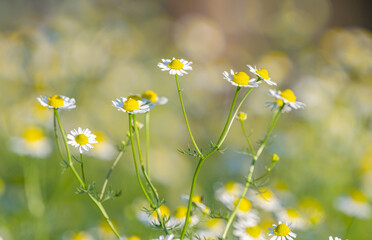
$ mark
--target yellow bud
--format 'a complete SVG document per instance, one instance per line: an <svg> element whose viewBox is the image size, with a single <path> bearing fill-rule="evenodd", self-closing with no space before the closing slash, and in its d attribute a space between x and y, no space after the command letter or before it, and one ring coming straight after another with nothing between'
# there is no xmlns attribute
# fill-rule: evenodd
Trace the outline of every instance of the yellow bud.
<svg viewBox="0 0 372 240"><path fill-rule="evenodd" d="M277 154L273 154L271 160L274 162L278 162L280 159L278 155Z"/></svg>
<svg viewBox="0 0 372 240"><path fill-rule="evenodd" d="M247 118L247 114L243 112L239 112L241 113L238 113L237 118L238 119L242 121L245 121Z"/></svg>

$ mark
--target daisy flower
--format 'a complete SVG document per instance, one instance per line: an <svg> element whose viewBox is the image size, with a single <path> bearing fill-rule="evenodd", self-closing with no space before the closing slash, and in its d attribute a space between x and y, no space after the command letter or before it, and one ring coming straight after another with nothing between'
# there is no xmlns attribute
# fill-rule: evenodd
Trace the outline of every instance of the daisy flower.
<svg viewBox="0 0 372 240"><path fill-rule="evenodd" d="M210 214L211 210L203 203L203 197L202 197L199 195L195 195L192 197L192 201L195 206L205 214ZM181 198L182 201L188 202L189 200L189 196L187 195L182 195Z"/></svg>
<svg viewBox="0 0 372 240"><path fill-rule="evenodd" d="M255 80L257 79L250 79L250 77L244 72L234 72L231 68L230 73L230 74L226 71L223 72L224 79L225 79L229 82L235 86L242 87L250 87L250 88L259 86L259 83Z"/></svg>
<svg viewBox="0 0 372 240"><path fill-rule="evenodd" d="M243 121L245 121L247 118L247 114L244 112L239 112L236 116L237 119Z"/></svg>
<svg viewBox="0 0 372 240"><path fill-rule="evenodd" d="M93 238L89 233L85 232L77 232L73 234L70 239L73 240L93 240Z"/></svg>
<svg viewBox="0 0 372 240"><path fill-rule="evenodd" d="M180 207L178 207L174 212L173 216L171 216L169 220L166 224L167 227L170 228L182 228L185 222L187 211L187 207L183 206ZM191 216L189 219L189 226L191 227L195 225L199 222L199 218L195 215L191 215Z"/></svg>
<svg viewBox="0 0 372 240"><path fill-rule="evenodd" d="M155 209L150 215L147 213L143 211L139 211L137 214L137 218L142 222L146 224L153 224L157 225L159 224L158 215L157 211ZM170 209L165 205L161 205L159 208L161 215L164 219L166 222L170 217Z"/></svg>
<svg viewBox="0 0 372 240"><path fill-rule="evenodd" d="M197 226L200 226L202 228L196 232L200 239L214 239L221 235L223 232L225 228L226 224L225 220L221 218L212 218L204 222L201 223Z"/></svg>
<svg viewBox="0 0 372 240"><path fill-rule="evenodd" d="M113 105L111 105L115 107L120 111L126 112L130 114L144 113L150 110L151 106L147 104L141 100L136 100L131 96L127 98L121 97L119 98L121 99L117 99L114 101L112 101Z"/></svg>
<svg viewBox="0 0 372 240"><path fill-rule="evenodd" d="M295 238L296 238L296 234L292 232L291 228L289 224L285 224L280 221L279 221L278 225L274 224L273 225L272 224L273 228L269 228L270 232L268 234L269 236L273 236L269 239L272 240L291 240Z"/></svg>
<svg viewBox="0 0 372 240"><path fill-rule="evenodd" d="M329 236L329 240L342 240L342 239L337 237L333 238L332 236Z"/></svg>
<svg viewBox="0 0 372 240"><path fill-rule="evenodd" d="M285 208L287 209L283 209L277 212L276 213L277 218L282 220L286 222L290 222L292 225L293 229L305 229L306 225L306 221L305 219L296 209L292 208Z"/></svg>
<svg viewBox="0 0 372 240"><path fill-rule="evenodd" d="M167 103L168 101L169 100L165 97L159 97L158 94L151 90L148 90L143 93L142 92L141 98L142 96L142 101L147 101L151 104L158 105L163 105Z"/></svg>
<svg viewBox="0 0 372 240"><path fill-rule="evenodd" d="M161 68L162 71L169 71L170 74L173 75L183 76L183 74L187 74L187 72L185 71L192 70L192 68L190 65L192 64L191 60L190 62L183 59L178 59L174 58L172 59L163 59L161 60L163 61L158 63L158 67Z"/></svg>
<svg viewBox="0 0 372 240"><path fill-rule="evenodd" d="M242 184L235 182L230 181L225 184L225 185L218 188L215 193L215 198L221 202L226 206L231 205L242 193L244 189L244 187Z"/></svg>
<svg viewBox="0 0 372 240"><path fill-rule="evenodd" d="M96 140L96 135L95 135L87 128L83 130L80 126L77 130L73 129L70 134L67 135L67 137L70 141L66 142L69 144L77 148L79 148L79 152L82 154L85 151L89 151L90 148L94 148L92 144L98 143Z"/></svg>
<svg viewBox="0 0 372 240"><path fill-rule="evenodd" d="M272 85L278 85L275 82L271 81L271 79L267 70L263 68L259 69L257 69L255 65L255 67L250 66L252 65L247 65L252 73L254 74L259 78L258 81L262 80L266 82L267 84Z"/></svg>
<svg viewBox="0 0 372 240"><path fill-rule="evenodd" d="M50 97L46 96L41 96L37 98L41 105L48 108L49 109L59 109L68 110L76 108L76 102L74 98L70 98L62 95L54 95Z"/></svg>
<svg viewBox="0 0 372 240"><path fill-rule="evenodd" d="M281 107L283 107L282 112L289 112L293 109L297 109L304 108L305 104L296 100L296 97L291 89L287 89L283 91L278 91L271 89L270 89L268 94L273 97L277 99L276 102L266 102L266 105L272 108L273 109Z"/></svg>
<svg viewBox="0 0 372 240"><path fill-rule="evenodd" d="M172 234L164 236L162 236L158 237L160 238L154 239L152 240L180 240L178 239L174 239L174 235Z"/></svg>
<svg viewBox="0 0 372 240"><path fill-rule="evenodd" d="M257 206L266 211L272 212L281 209L280 203L278 199L274 193L269 189L265 189L261 188L258 190L261 192L257 193L253 190L249 190L248 195L250 200L251 199L253 203L253 204Z"/></svg>
<svg viewBox="0 0 372 240"><path fill-rule="evenodd" d="M20 155L25 155L33 157L42 158L48 156L52 150L50 141L45 135L41 128L34 126L28 126L23 132L23 137L14 137L10 139L10 146L12 151Z"/></svg>
<svg viewBox="0 0 372 240"><path fill-rule="evenodd" d="M352 217L361 218L369 218L371 210L368 201L368 199L365 194L360 191L360 190L355 189L351 191L349 195L343 195L336 199L335 203L335 207L342 212L347 215Z"/></svg>
<svg viewBox="0 0 372 240"><path fill-rule="evenodd" d="M259 219L257 212L254 210L252 210L252 205L250 201L245 197L243 197L238 208L237 212L237 216L240 218L244 218L249 219L256 222L256 224L258 223ZM227 207L231 210L233 210L237 204L239 200L237 197L236 200L233 202L228 204Z"/></svg>
<svg viewBox="0 0 372 240"><path fill-rule="evenodd" d="M258 224L257 226L257 222L247 219L238 219L238 221L234 224L234 228L233 235L241 240L266 240L265 235L262 229Z"/></svg>

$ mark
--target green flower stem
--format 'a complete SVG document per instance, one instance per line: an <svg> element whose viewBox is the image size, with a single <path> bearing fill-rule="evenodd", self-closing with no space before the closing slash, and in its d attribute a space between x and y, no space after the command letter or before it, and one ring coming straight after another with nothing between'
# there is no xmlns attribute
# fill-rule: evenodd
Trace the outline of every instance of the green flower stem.
<svg viewBox="0 0 372 240"><path fill-rule="evenodd" d="M228 133L237 114L240 109L240 108L245 100L251 92L253 89L254 88L250 88L244 96L239 104L236 109L234 113L228 126L226 131L222 133L220 139L217 144L217 148L219 148L222 144L227 136Z"/></svg>
<svg viewBox="0 0 372 240"><path fill-rule="evenodd" d="M150 187L150 188L154 195L158 204L159 201L159 195L156 189L152 183L146 172L145 167L143 161L140 144L139 133L135 123L136 123L136 116L134 113L133 117L134 127L136 136L137 148L142 172L146 180Z"/></svg>
<svg viewBox="0 0 372 240"><path fill-rule="evenodd" d="M83 189L86 189L86 185L85 184L82 180L80 176L77 172L74 166L72 161L70 151L67 142L66 134L65 133L60 120L58 110L56 109L54 109L55 116L57 120L60 130L60 131L62 135L68 161L68 165L79 182ZM56 139L57 141L59 140L57 139Z"/></svg>
<svg viewBox="0 0 372 240"><path fill-rule="evenodd" d="M260 156L266 145L269 137L270 136L272 131L278 120L281 113L282 108L281 107L275 115L271 123L267 133L258 150L256 154L254 154L254 151L252 151L253 157L249 172L244 189L237 203L228 219L227 223L222 236L222 239L226 239L227 234L235 217L241 202L243 198L246 194L249 187L252 182L253 178L253 173L255 168L255 164ZM244 133L246 136L245 132L244 127L242 124L242 129Z"/></svg>
<svg viewBox="0 0 372 240"><path fill-rule="evenodd" d="M220 136L218 141L217 144L219 144L222 140L226 132L229 125L234 108L238 95L239 91L240 91L241 87L238 86L235 93L230 110L227 120L223 129Z"/></svg>
<svg viewBox="0 0 372 240"><path fill-rule="evenodd" d="M149 176L150 176L149 167L149 158L150 140L150 111L149 111L145 113L145 129L146 147L146 171L148 175Z"/></svg>
<svg viewBox="0 0 372 240"><path fill-rule="evenodd" d="M105 179L104 183L101 190L100 197L100 201L102 201L104 193L108 183L109 179L110 176L112 172L116 166L123 154L126 147L126 145L124 145L120 150L118 155L115 160L108 172Z"/></svg>
<svg viewBox="0 0 372 240"><path fill-rule="evenodd" d="M133 114L128 114L129 118L129 128L131 144L132 149L133 157L136 173L137 179L144 194L149 203L150 203L151 207L155 209L156 207L155 205L149 196L143 184L139 174L137 162L136 158L134 142L133 137L132 115Z"/></svg>
<svg viewBox="0 0 372 240"><path fill-rule="evenodd" d="M80 161L81 167L82 179L86 187L86 183L84 169L83 158L83 154L80 154Z"/></svg>
<svg viewBox="0 0 372 240"><path fill-rule="evenodd" d="M232 114L240 88L238 87L234 96L234 97L229 114L229 116L227 119L224 129L223 129L219 139L216 146L207 154L203 156L200 158L197 166L193 176L190 192L189 197L188 207L185 220L184 226L183 226L180 239L182 240L185 236L191 213L192 199L194 193L196 182L200 169L202 165L205 160L206 159L216 151L218 150L224 141L231 127L233 121L242 104L253 89L252 87L245 95L242 99L233 115Z"/></svg>
<svg viewBox="0 0 372 240"><path fill-rule="evenodd" d="M106 211L101 202L100 202L93 196L87 190L86 186L85 181L83 181L73 165L69 148L67 143L67 139L59 117L58 110L54 108L54 113L55 117L57 120L59 128L63 138L64 146L65 144L66 153L68 161L68 165L71 170L82 187L87 193L89 197L98 208L106 220L114 234L120 239L121 237L115 227L110 220L110 219ZM58 142L58 136L56 133L56 141ZM82 170L83 172L83 167ZM55 131L56 132L56 128Z"/></svg>
<svg viewBox="0 0 372 240"><path fill-rule="evenodd" d="M54 127L54 131L55 137L57 141L56 140L58 150L60 155L62 159L64 159L61 148L60 142L58 140L57 122L56 114L54 113L53 121ZM53 110L56 111L58 110Z"/></svg>
<svg viewBox="0 0 372 240"><path fill-rule="evenodd" d="M159 197L158 193L156 189L152 183L145 170L145 167L143 163L142 155L140 146L140 142L138 129L136 126L136 115L134 114L130 116L132 114L129 114L130 118L130 134L132 149L134 160L135 158L135 154L133 136L133 132L132 128L136 129L135 130L137 146L141 168L143 174L152 192L156 199L156 204L154 204L152 200L149 197L147 192L144 188L142 182L140 184L146 196L146 197L154 209L156 209L158 220L165 233L168 234L167 228L166 228L164 219L159 208ZM140 181L138 168L136 160L135 161L137 176L137 177ZM133 120L133 125L131 126L132 122Z"/></svg>
<svg viewBox="0 0 372 240"><path fill-rule="evenodd" d="M181 105L183 112L184 117L189 134L192 142L196 150L200 157L204 156L203 155L199 149L195 141L190 128L188 120L184 106L182 98L180 86L179 87L178 75L176 74L175 76L177 87L179 97Z"/></svg>
<svg viewBox="0 0 372 240"><path fill-rule="evenodd" d="M255 152L250 140L250 139L245 130L245 129L244 125L243 120L239 119L243 133L245 137L251 153L253 155L255 155Z"/></svg>

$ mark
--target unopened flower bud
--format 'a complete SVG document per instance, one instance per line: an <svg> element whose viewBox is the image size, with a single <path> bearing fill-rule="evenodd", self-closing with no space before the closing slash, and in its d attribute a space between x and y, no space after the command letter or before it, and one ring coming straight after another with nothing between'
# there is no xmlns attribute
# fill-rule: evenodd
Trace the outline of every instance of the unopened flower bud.
<svg viewBox="0 0 372 240"><path fill-rule="evenodd" d="M278 162L280 158L279 157L277 154L273 154L271 160L274 162Z"/></svg>
<svg viewBox="0 0 372 240"><path fill-rule="evenodd" d="M238 113L237 118L238 120L245 121L247 118L247 114L243 112L239 112L241 113Z"/></svg>

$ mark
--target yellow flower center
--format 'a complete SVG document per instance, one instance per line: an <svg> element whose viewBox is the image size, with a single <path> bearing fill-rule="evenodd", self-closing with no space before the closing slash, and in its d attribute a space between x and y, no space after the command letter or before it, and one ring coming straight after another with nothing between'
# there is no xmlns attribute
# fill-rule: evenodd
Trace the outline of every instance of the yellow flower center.
<svg viewBox="0 0 372 240"><path fill-rule="evenodd" d="M266 200L271 200L273 198L273 194L271 190L264 189L260 189L261 194L260 192L261 197L265 199Z"/></svg>
<svg viewBox="0 0 372 240"><path fill-rule="evenodd" d="M280 93L280 94L282 97L290 102L294 102L296 101L296 97L293 92L292 90L288 89L285 90Z"/></svg>
<svg viewBox="0 0 372 240"><path fill-rule="evenodd" d="M249 81L250 77L244 72L238 72L234 74L233 78L233 82L234 82L239 85L248 85L249 83Z"/></svg>
<svg viewBox="0 0 372 240"><path fill-rule="evenodd" d="M280 224L274 229L274 233L279 236L287 236L291 231L291 229L285 224Z"/></svg>
<svg viewBox="0 0 372 240"><path fill-rule="evenodd" d="M89 141L88 137L87 136L83 134L78 134L80 135L75 136L75 141L80 145L84 145L88 143Z"/></svg>
<svg viewBox="0 0 372 240"><path fill-rule="evenodd" d="M248 199L244 197L243 199L242 197L242 200L238 208L240 211L244 212L248 212L251 208L252 207L251 203ZM238 202L238 198L234 203L234 206L236 206Z"/></svg>
<svg viewBox="0 0 372 240"><path fill-rule="evenodd" d="M49 105L55 108L64 106L64 103L63 98L62 98L58 95L53 95L52 97L48 97L48 105Z"/></svg>
<svg viewBox="0 0 372 240"><path fill-rule="evenodd" d="M131 99L133 99L139 101L137 100L141 100L141 98L139 96L135 95L131 95L126 98Z"/></svg>
<svg viewBox="0 0 372 240"><path fill-rule="evenodd" d="M368 200L365 194L360 191L360 190L355 189L350 192L351 199L352 198L354 201L359 202L367 202Z"/></svg>
<svg viewBox="0 0 372 240"><path fill-rule="evenodd" d="M43 138L44 137L44 133L43 132L40 128L34 127L29 127L24 131L23 136L26 140L30 142L34 142L39 140Z"/></svg>
<svg viewBox="0 0 372 240"><path fill-rule="evenodd" d="M140 240L140 238L136 236L132 236L126 239L127 240Z"/></svg>
<svg viewBox="0 0 372 240"><path fill-rule="evenodd" d="M123 109L129 112L131 112L135 110L139 109L139 104L137 100L130 98L128 98L123 104Z"/></svg>
<svg viewBox="0 0 372 240"><path fill-rule="evenodd" d="M286 211L289 217L293 219L295 219L299 218L299 214L297 210L290 208L288 209L286 209Z"/></svg>
<svg viewBox="0 0 372 240"><path fill-rule="evenodd" d="M178 208L177 208L174 213L174 216L179 219L185 218L187 213L187 207L182 206Z"/></svg>
<svg viewBox="0 0 372 240"><path fill-rule="evenodd" d="M142 99L143 98L150 100L152 103L156 103L157 101L157 97L158 95L154 92L150 90L147 90L149 91L145 91L142 95Z"/></svg>
<svg viewBox="0 0 372 240"><path fill-rule="evenodd" d="M88 234L84 232L78 232L76 233L72 236L72 240L85 240L90 239Z"/></svg>
<svg viewBox="0 0 372 240"><path fill-rule="evenodd" d="M237 188L237 186L235 182L230 181L225 184L225 188L228 192L232 192L236 190Z"/></svg>
<svg viewBox="0 0 372 240"><path fill-rule="evenodd" d="M248 234L254 238L258 238L259 237L261 233L261 229L260 226L254 226L252 227L248 227L245 229L247 234Z"/></svg>
<svg viewBox="0 0 372 240"><path fill-rule="evenodd" d="M202 203L202 197L199 195L195 195L192 197L192 201L196 203Z"/></svg>
<svg viewBox="0 0 372 240"><path fill-rule="evenodd" d="M169 218L170 214L170 210L167 206L163 205L162 204L159 208L161 215L164 218ZM152 215L154 218L158 218L158 214L156 210L152 213Z"/></svg>
<svg viewBox="0 0 372 240"><path fill-rule="evenodd" d="M262 77L263 79L268 80L270 78L269 75L268 71L266 69L262 68L263 69L256 70L256 73Z"/></svg>
<svg viewBox="0 0 372 240"><path fill-rule="evenodd" d="M181 60L175 59L171 61L168 65L168 67L175 70L179 70L183 69L184 65L182 62L179 61Z"/></svg>

